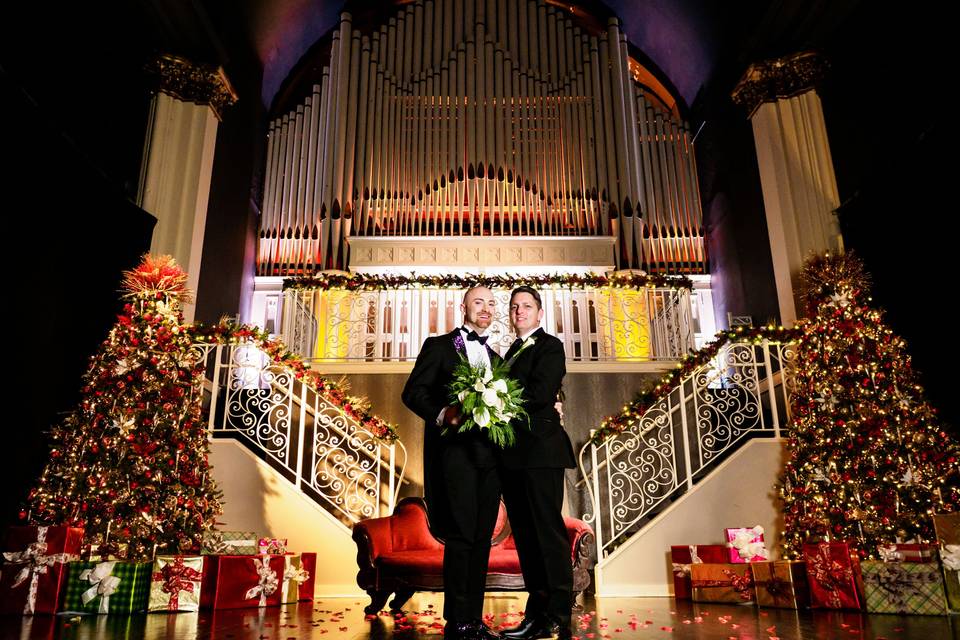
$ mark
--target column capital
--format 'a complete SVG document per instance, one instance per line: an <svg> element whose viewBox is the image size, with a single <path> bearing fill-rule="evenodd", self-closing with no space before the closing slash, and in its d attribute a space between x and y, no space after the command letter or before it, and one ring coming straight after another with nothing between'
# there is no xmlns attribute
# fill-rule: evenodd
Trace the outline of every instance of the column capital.
<svg viewBox="0 0 960 640"><path fill-rule="evenodd" d="M824 76L829 68L829 64L825 58L813 51L795 53L785 57L753 63L748 68L731 94L733 101L737 104L745 107L751 117L761 104L795 96L812 89Z"/></svg>
<svg viewBox="0 0 960 640"><path fill-rule="evenodd" d="M223 110L237 101L238 97L222 67L215 67L211 65L195 64L184 58L169 54L164 54L156 57L146 65L146 70L155 80L155 89L182 101L209 106L218 120L222 120Z"/></svg>

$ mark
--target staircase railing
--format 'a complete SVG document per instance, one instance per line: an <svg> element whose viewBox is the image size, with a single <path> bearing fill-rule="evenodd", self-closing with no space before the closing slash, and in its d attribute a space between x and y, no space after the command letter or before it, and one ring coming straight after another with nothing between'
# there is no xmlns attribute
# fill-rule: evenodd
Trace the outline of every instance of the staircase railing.
<svg viewBox="0 0 960 640"><path fill-rule="evenodd" d="M681 378L627 428L598 443L590 441L580 449L579 468L594 510L582 518L593 525L596 537L598 562L631 536L663 505L690 490L715 464L748 438L758 436L779 437L781 429L789 420L789 399L791 388L788 368L793 356L793 344L765 341L759 342L730 342L721 347L716 356Z"/></svg>
<svg viewBox="0 0 960 640"><path fill-rule="evenodd" d="M337 406L300 380L293 369L275 361L255 346L243 344L199 344L207 365L209 396L208 426L211 436L234 436L252 449L297 488L346 523L392 513L403 479L407 457L405 447L398 441L383 441Z"/></svg>

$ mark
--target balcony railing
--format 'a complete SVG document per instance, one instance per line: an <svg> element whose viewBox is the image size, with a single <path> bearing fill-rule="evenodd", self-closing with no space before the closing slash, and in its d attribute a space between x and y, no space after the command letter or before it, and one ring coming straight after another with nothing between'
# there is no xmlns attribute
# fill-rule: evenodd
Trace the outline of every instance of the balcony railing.
<svg viewBox="0 0 960 640"><path fill-rule="evenodd" d="M290 348L305 358L319 363L398 362L415 360L421 345L427 337L447 333L462 323L461 303L465 290L451 288L407 287L372 291L288 289L284 292L282 315L282 338ZM563 341L568 360L587 362L648 362L677 360L694 348L694 330L691 314L691 297L688 289L606 287L577 289L561 286L539 287L544 309L543 328ZM497 302L496 319L488 330L491 346L503 353L515 338L509 329L508 312L510 291L494 291Z"/></svg>

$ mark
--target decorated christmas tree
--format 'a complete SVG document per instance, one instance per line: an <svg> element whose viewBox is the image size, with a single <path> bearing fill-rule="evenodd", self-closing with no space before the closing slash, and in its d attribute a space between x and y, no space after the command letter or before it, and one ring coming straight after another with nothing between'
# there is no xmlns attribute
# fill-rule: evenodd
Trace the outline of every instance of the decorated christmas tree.
<svg viewBox="0 0 960 640"><path fill-rule="evenodd" d="M810 260L803 271L803 298L806 316L797 325L796 373L788 447L790 456L779 488L784 507L784 556L796 558L804 541L851 541L865 558L877 555L877 545L910 540L935 540L930 514L956 511L960 506L960 448L939 422L935 410L927 403L903 341L883 321L883 312L872 306L868 279L857 257L828 255Z"/></svg>
<svg viewBox="0 0 960 640"><path fill-rule="evenodd" d="M52 446L47 464L22 516L34 524L84 526L87 541L133 561L151 558L154 553L179 553L199 550L203 533L213 527L214 520L221 512L220 495L210 474L207 437L201 417L203 362L182 322L179 306L187 300L186 275L169 256L145 257L137 268L125 274L123 286L126 305L86 371L80 404L51 434Z"/></svg>

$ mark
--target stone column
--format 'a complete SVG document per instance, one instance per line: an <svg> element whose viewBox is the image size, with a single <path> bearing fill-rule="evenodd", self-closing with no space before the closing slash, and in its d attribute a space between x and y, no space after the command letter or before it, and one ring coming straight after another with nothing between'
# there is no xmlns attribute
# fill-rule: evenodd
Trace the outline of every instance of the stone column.
<svg viewBox="0 0 960 640"><path fill-rule="evenodd" d="M151 246L151 253L172 255L189 274L188 286L193 292L197 291L217 129L224 108L236 101L237 97L222 69L193 64L185 59L164 55L154 60L148 68L156 80L156 93L152 100L144 150L138 200L141 207L157 218ZM186 321L193 321L195 303L184 305L183 313Z"/></svg>
<svg viewBox="0 0 960 640"><path fill-rule="evenodd" d="M842 240L835 211L840 203L821 102L813 86L827 70L827 62L813 53L800 53L788 57L751 64L732 94L733 100L749 110L754 134L781 318L785 326L793 325L798 317L797 283L802 264L810 255L827 251L842 251Z"/></svg>

